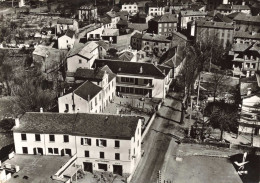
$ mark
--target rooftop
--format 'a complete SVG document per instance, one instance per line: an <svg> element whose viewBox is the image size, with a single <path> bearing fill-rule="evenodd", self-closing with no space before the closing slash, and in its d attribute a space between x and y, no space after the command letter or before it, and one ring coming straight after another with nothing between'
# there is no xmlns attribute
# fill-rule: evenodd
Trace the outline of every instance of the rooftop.
<svg viewBox="0 0 260 183"><path fill-rule="evenodd" d="M123 74L134 75L151 77L158 78L165 78L165 74L156 66L154 64L142 62L128 62L115 60L97 59L96 59L94 63L95 65L96 63L96 67L101 67L105 65L106 65L111 69L113 73L118 74ZM141 70L142 67L142 72L140 72Z"/></svg>
<svg viewBox="0 0 260 183"><path fill-rule="evenodd" d="M70 19L66 18L67 19L63 18L59 18L61 19L58 19L57 24L64 24L69 25L73 25L74 19Z"/></svg>
<svg viewBox="0 0 260 183"><path fill-rule="evenodd" d="M128 26L128 28L140 31L143 31L148 29L148 24L146 23L142 24L144 23L129 23Z"/></svg>
<svg viewBox="0 0 260 183"><path fill-rule="evenodd" d="M119 54L119 59L125 61L131 61L134 56L134 54L133 53L129 51L125 51L125 52Z"/></svg>
<svg viewBox="0 0 260 183"><path fill-rule="evenodd" d="M254 16L248 15L244 13L240 12L242 13L238 13L234 18L234 21L242 21L253 22L260 23L260 16Z"/></svg>
<svg viewBox="0 0 260 183"><path fill-rule="evenodd" d="M167 37L167 36L155 34L150 33L147 33L143 34L143 35L142 39L145 40L153 41L162 42L170 42L169 38L168 40Z"/></svg>
<svg viewBox="0 0 260 183"><path fill-rule="evenodd" d="M75 33L75 31L69 29L67 30L65 35L71 38L73 38L73 37Z"/></svg>
<svg viewBox="0 0 260 183"><path fill-rule="evenodd" d="M162 22L160 23L169 22L178 22L178 18L177 14L171 14L167 13L161 16L158 16L152 19L153 20L157 22Z"/></svg>
<svg viewBox="0 0 260 183"><path fill-rule="evenodd" d="M113 115L107 114L101 114L79 113L72 114L68 113L52 113L48 112L44 113L34 112L26 112L20 119L20 127L14 127L13 130L15 132L36 133L53 134L62 134L81 135L91 137L113 138L126 139L130 139L134 136L140 116Z"/></svg>
<svg viewBox="0 0 260 183"><path fill-rule="evenodd" d="M191 10L187 10L185 11L181 11L181 16L185 16L183 17L188 16L205 16L208 14L206 12L196 11Z"/></svg>
<svg viewBox="0 0 260 183"><path fill-rule="evenodd" d="M71 57L75 55L80 55L89 59L94 55L91 52L98 47L98 44L94 43L96 42L90 41L92 42L88 42L85 44L81 43L75 44L75 45L68 53L67 57Z"/></svg>
<svg viewBox="0 0 260 183"><path fill-rule="evenodd" d="M103 36L119 36L119 30L117 29L104 29L102 35Z"/></svg>
<svg viewBox="0 0 260 183"><path fill-rule="evenodd" d="M95 84L90 81L86 81L76 89L74 90L74 94L78 95L79 96L87 101L89 101L93 99L98 93L102 91L102 88Z"/></svg>
<svg viewBox="0 0 260 183"><path fill-rule="evenodd" d="M16 154L12 159L8 160L3 163L4 164L18 165L20 167L20 171L16 173L13 174L10 180L8 180L8 183L33 183L40 182L57 183L57 182L51 179L51 176L55 174L60 168L61 166L67 162L70 158L71 157L63 156L64 157L58 156L49 156L27 155L20 155ZM27 175L28 179L23 178Z"/></svg>
<svg viewBox="0 0 260 183"><path fill-rule="evenodd" d="M234 38L241 38L256 39L260 39L260 33L254 33L256 34L253 33L241 31L235 31L234 36Z"/></svg>
<svg viewBox="0 0 260 183"><path fill-rule="evenodd" d="M220 22L205 21L197 20L196 22L198 27L206 27L215 28L230 29L234 29L234 25L230 23Z"/></svg>

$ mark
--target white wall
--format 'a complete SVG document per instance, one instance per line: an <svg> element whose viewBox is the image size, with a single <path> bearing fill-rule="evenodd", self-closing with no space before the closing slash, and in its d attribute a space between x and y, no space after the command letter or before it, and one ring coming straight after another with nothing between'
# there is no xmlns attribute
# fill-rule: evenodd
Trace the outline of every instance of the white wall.
<svg viewBox="0 0 260 183"><path fill-rule="evenodd" d="M78 55L74 55L74 56L67 58L67 71L70 72L77 72L75 71L79 68L90 68L90 61L85 58L82 57ZM81 63L78 61L81 60Z"/></svg>
<svg viewBox="0 0 260 183"><path fill-rule="evenodd" d="M59 38L58 39L58 49L68 49L68 46L70 46L70 48L73 48L75 40L75 39L74 35L73 38L71 38L65 35L64 35Z"/></svg>
<svg viewBox="0 0 260 183"><path fill-rule="evenodd" d="M153 81L154 87L152 91L152 97L157 98L165 98L166 95L165 90L165 80L163 79L156 79L156 77Z"/></svg>
<svg viewBox="0 0 260 183"><path fill-rule="evenodd" d="M99 39L103 38L101 36L103 32L104 28L104 26L103 26L99 28L87 33L86 37L87 37L88 40L90 38L90 34L93 34L94 39L97 39L96 33L97 34L99 35Z"/></svg>

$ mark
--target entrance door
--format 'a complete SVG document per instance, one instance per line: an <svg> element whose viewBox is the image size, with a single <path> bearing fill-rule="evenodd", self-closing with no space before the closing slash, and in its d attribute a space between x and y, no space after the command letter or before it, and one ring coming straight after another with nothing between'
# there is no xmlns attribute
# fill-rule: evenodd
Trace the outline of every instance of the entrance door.
<svg viewBox="0 0 260 183"><path fill-rule="evenodd" d="M92 173L93 173L93 167L92 163L88 162L83 162L84 170L85 171Z"/></svg>
<svg viewBox="0 0 260 183"><path fill-rule="evenodd" d="M138 85L138 78L135 78L135 85Z"/></svg>
<svg viewBox="0 0 260 183"><path fill-rule="evenodd" d="M38 153L36 154L40 155L38 154L43 155L43 148L37 148Z"/></svg>
<svg viewBox="0 0 260 183"><path fill-rule="evenodd" d="M122 176L123 172L122 165L113 165L113 174L117 174Z"/></svg>
<svg viewBox="0 0 260 183"><path fill-rule="evenodd" d="M107 164L104 164L98 163L98 169L102 170L107 171Z"/></svg>

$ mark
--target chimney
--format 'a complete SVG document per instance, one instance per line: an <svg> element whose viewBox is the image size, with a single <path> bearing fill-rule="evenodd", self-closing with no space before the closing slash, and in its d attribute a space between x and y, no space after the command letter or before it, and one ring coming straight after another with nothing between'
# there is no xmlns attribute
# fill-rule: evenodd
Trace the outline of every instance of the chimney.
<svg viewBox="0 0 260 183"><path fill-rule="evenodd" d="M20 122L19 118L15 118L15 126L18 127L19 127L20 123Z"/></svg>
<svg viewBox="0 0 260 183"><path fill-rule="evenodd" d="M90 101L90 95L88 95L88 101Z"/></svg>
<svg viewBox="0 0 260 183"><path fill-rule="evenodd" d="M250 87L249 89L248 87L247 92L247 96L251 95L252 92Z"/></svg>
<svg viewBox="0 0 260 183"><path fill-rule="evenodd" d="M40 113L43 113L43 108L41 106L40 111Z"/></svg>
<svg viewBox="0 0 260 183"><path fill-rule="evenodd" d="M141 65L140 69L140 73L143 73L143 69Z"/></svg>

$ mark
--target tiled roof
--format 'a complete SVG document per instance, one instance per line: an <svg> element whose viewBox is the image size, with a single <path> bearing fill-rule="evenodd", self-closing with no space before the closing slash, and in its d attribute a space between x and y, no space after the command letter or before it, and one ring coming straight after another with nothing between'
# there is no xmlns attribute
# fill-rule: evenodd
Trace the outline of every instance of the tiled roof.
<svg viewBox="0 0 260 183"><path fill-rule="evenodd" d="M232 23L232 20L226 16L219 13L217 13L214 18L214 20L218 19L222 21L223 22L228 23Z"/></svg>
<svg viewBox="0 0 260 183"><path fill-rule="evenodd" d="M181 16L185 17L186 16L206 16L207 14L207 13L199 11L185 10L187 11L181 11Z"/></svg>
<svg viewBox="0 0 260 183"><path fill-rule="evenodd" d="M142 38L144 40L154 41L163 42L171 42L169 41L171 40L167 39L167 36L155 34L147 33L145 33Z"/></svg>
<svg viewBox="0 0 260 183"><path fill-rule="evenodd" d="M107 17L103 17L105 18L101 18L100 21L101 23L106 24L110 24L111 22L111 20Z"/></svg>
<svg viewBox="0 0 260 183"><path fill-rule="evenodd" d="M161 71L167 75L168 75L171 70L172 69L168 66L161 65L157 65L157 66Z"/></svg>
<svg viewBox="0 0 260 183"><path fill-rule="evenodd" d="M106 71L108 75L108 78L109 82L116 77L116 74L112 72L110 68L106 65L102 67L101 70L102 71Z"/></svg>
<svg viewBox="0 0 260 183"><path fill-rule="evenodd" d="M234 17L234 21L240 21L255 22L260 23L260 16L254 16L248 15L244 13L238 13L240 14L236 14L238 15Z"/></svg>
<svg viewBox="0 0 260 183"><path fill-rule="evenodd" d="M87 101L91 100L93 98L101 91L102 91L102 88L93 83L89 81L87 81L85 82L76 89L75 88L74 93Z"/></svg>
<svg viewBox="0 0 260 183"><path fill-rule="evenodd" d="M233 5L232 8L234 10L250 10L250 7L247 5Z"/></svg>
<svg viewBox="0 0 260 183"><path fill-rule="evenodd" d="M117 24L118 25L128 25L128 22L125 20L119 20Z"/></svg>
<svg viewBox="0 0 260 183"><path fill-rule="evenodd" d="M140 38L142 38L142 34L137 32L131 37L142 39Z"/></svg>
<svg viewBox="0 0 260 183"><path fill-rule="evenodd" d="M105 114L99 114L77 113L73 114L67 113L46 113L26 112L20 119L20 127L14 127L13 130L15 132L34 133L55 134L65 134L78 135L90 137L108 138L129 139L134 136L137 127L138 121L141 118L137 116L125 116Z"/></svg>
<svg viewBox="0 0 260 183"><path fill-rule="evenodd" d="M165 76L160 69L153 64L149 63L139 62L128 62L115 60L97 59L96 59L94 63L95 65L96 63L96 67L101 67L105 65L106 65L111 69L113 73L118 74L136 75L141 76L145 76L159 78L165 78ZM142 72L139 71L143 70L142 71Z"/></svg>
<svg viewBox="0 0 260 183"><path fill-rule="evenodd" d="M148 24L147 23L141 24L143 23L129 23L128 26L128 28L136 30L141 31L141 32L148 29Z"/></svg>
<svg viewBox="0 0 260 183"><path fill-rule="evenodd" d="M231 10L231 6L233 5L230 4L221 4L215 9L220 10Z"/></svg>
<svg viewBox="0 0 260 183"><path fill-rule="evenodd" d="M102 81L103 75L104 77L104 72L103 72L99 69L92 69L82 68L78 68L75 73L74 75L75 79L82 79L92 81Z"/></svg>
<svg viewBox="0 0 260 183"><path fill-rule="evenodd" d="M64 24L69 25L73 25L74 19L70 19L60 18L59 20L58 18L57 24Z"/></svg>
<svg viewBox="0 0 260 183"><path fill-rule="evenodd" d="M119 36L119 30L117 29L104 29L102 35L103 36Z"/></svg>
<svg viewBox="0 0 260 183"><path fill-rule="evenodd" d="M197 27L207 27L216 28L229 29L233 29L234 27L234 25L232 24L227 23L223 22L219 22L205 21L197 20L196 23L197 23Z"/></svg>
<svg viewBox="0 0 260 183"><path fill-rule="evenodd" d="M90 52L92 51L98 47L98 44L94 43L96 42L90 41L92 42L88 42L85 44L79 43L74 46L69 52L67 57L71 57L75 55L80 55L85 57L89 59L94 55Z"/></svg>
<svg viewBox="0 0 260 183"><path fill-rule="evenodd" d="M69 38L73 38L73 37L75 33L75 31L68 29L66 32L66 36L71 37Z"/></svg>
<svg viewBox="0 0 260 183"><path fill-rule="evenodd" d="M178 18L176 14L171 14L167 13L161 16L156 17L151 20L153 20L157 22L162 22L160 23L167 22L178 22Z"/></svg>
<svg viewBox="0 0 260 183"><path fill-rule="evenodd" d="M125 61L131 61L131 60L134 56L135 55L131 52L127 51L124 52L119 54L119 59Z"/></svg>
<svg viewBox="0 0 260 183"><path fill-rule="evenodd" d="M235 31L234 36L234 38L243 38L256 39L260 39L260 33L252 34L248 32L240 31Z"/></svg>
<svg viewBox="0 0 260 183"><path fill-rule="evenodd" d="M102 47L106 50L110 49L109 48L109 45L105 42L103 40L99 40L99 41L95 43Z"/></svg>
<svg viewBox="0 0 260 183"><path fill-rule="evenodd" d="M118 13L114 11L110 11L105 14L111 18L119 17L121 15L116 14Z"/></svg>
<svg viewBox="0 0 260 183"><path fill-rule="evenodd" d="M233 51L238 52L243 52L248 49L248 48L252 46L253 45L244 44L236 43L238 44L234 44L233 47Z"/></svg>

